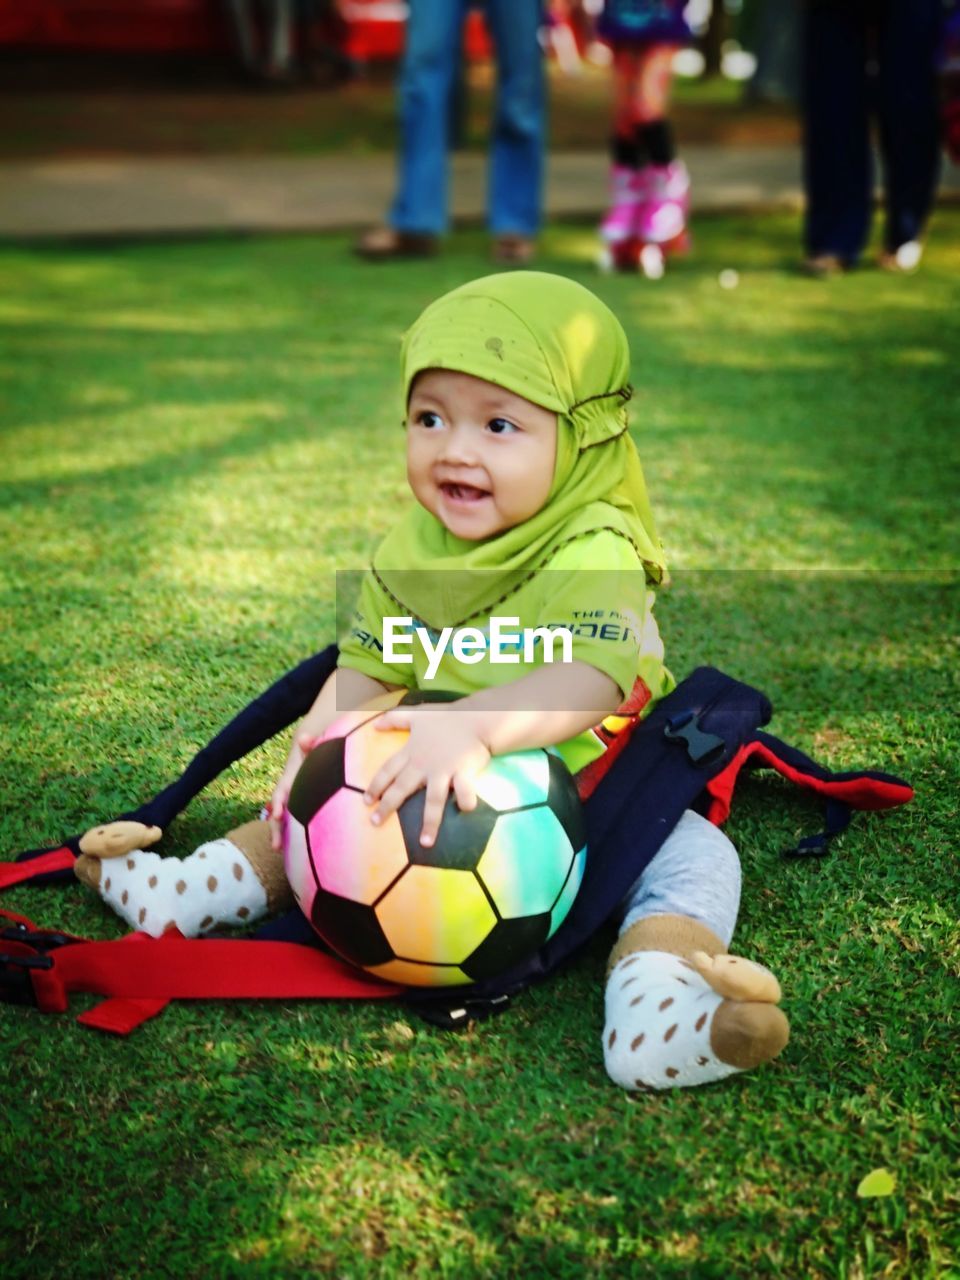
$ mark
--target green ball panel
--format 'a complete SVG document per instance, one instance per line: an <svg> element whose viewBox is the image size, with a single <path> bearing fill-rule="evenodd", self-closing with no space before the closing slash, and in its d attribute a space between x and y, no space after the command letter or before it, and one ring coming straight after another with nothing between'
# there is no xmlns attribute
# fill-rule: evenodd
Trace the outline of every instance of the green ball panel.
<svg viewBox="0 0 960 1280"><path fill-rule="evenodd" d="M551 922L548 936L552 937L567 916L582 883L586 862L587 850L585 846L576 853L570 869L570 873L552 910L550 918Z"/></svg>
<svg viewBox="0 0 960 1280"><path fill-rule="evenodd" d="M502 816L498 820L490 841L477 869L502 918L515 918L551 911L568 877L574 851L559 822L547 805Z"/></svg>
<svg viewBox="0 0 960 1280"><path fill-rule="evenodd" d="M495 810L502 812L540 803L546 800L550 783L549 755L542 750L536 749L493 758L479 776L476 783L478 797Z"/></svg>

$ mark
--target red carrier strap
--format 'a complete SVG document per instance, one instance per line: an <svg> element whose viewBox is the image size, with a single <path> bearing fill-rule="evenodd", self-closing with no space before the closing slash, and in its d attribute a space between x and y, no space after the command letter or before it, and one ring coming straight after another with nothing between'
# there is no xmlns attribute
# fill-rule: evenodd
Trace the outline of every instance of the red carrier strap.
<svg viewBox="0 0 960 1280"><path fill-rule="evenodd" d="M174 932L157 939L138 933L114 941L95 941L37 930L28 920L3 913L17 922L0 933L0 991L15 1002L29 1003L46 1012L65 1012L71 992L88 992L109 997L102 1004L78 1017L82 1024L124 1035L163 1009L172 999L269 998L275 999L326 998L386 998L400 994L405 988L375 980L320 949L295 943L237 939L188 939Z"/></svg>
<svg viewBox="0 0 960 1280"><path fill-rule="evenodd" d="M706 817L719 826L729 815L734 791L743 767L769 767L796 784L852 808L867 810L879 810L896 807L913 799L914 789L900 779L875 771L855 771L847 773L832 773L771 735L758 732L756 738L742 745L726 767L705 782L705 788L711 799Z"/></svg>
<svg viewBox="0 0 960 1280"><path fill-rule="evenodd" d="M28 860L11 862L0 862L0 890L32 880L47 873L65 871L71 868L76 860L76 855L66 845Z"/></svg>

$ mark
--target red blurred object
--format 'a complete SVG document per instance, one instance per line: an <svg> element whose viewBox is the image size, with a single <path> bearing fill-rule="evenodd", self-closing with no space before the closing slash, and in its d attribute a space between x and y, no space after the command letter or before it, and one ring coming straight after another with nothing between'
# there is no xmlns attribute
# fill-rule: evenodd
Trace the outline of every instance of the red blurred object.
<svg viewBox="0 0 960 1280"><path fill-rule="evenodd" d="M399 58L403 48L403 36L407 7L401 0L340 0L336 7L346 27L345 54L359 61L389 60ZM464 34L464 47L467 58L471 60L486 60L492 55L492 47L482 14L474 8L467 16Z"/></svg>
<svg viewBox="0 0 960 1280"><path fill-rule="evenodd" d="M0 0L0 42L38 49L158 52L213 52L228 48L228 32L218 4L213 0L142 0L132 5L121 0Z"/></svg>
<svg viewBox="0 0 960 1280"><path fill-rule="evenodd" d="M228 27L217 0L75 0L0 0L0 44L35 49L64 49L109 52L182 53L216 53L230 50ZM337 11L340 50L348 59L361 62L397 59L402 51L407 5L401 0L342 0L332 7ZM467 18L464 48L469 59L486 59L492 51L482 15L475 10Z"/></svg>

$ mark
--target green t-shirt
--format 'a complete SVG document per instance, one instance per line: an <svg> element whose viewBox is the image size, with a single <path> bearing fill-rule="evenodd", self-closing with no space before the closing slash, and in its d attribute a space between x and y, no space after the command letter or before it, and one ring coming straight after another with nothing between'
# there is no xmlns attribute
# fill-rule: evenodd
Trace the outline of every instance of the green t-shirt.
<svg viewBox="0 0 960 1280"><path fill-rule="evenodd" d="M647 584L644 567L630 541L616 531L604 529L572 539L555 553L549 567L531 576L497 606L490 618L469 619L458 656L451 636L444 651L439 653L437 631L419 635L412 628L424 626L415 617L404 623L402 608L370 572L364 576L351 631L341 642L339 663L386 684L465 695L513 681L546 662L550 638L534 629L567 629L569 640L554 636L553 661L569 658L587 663L612 677L627 700L639 678L651 693L643 714L676 683L664 665L663 646L652 611L654 596ZM603 754L605 745L590 729L556 747L573 773ZM437 581L438 596L442 595L442 581Z"/></svg>

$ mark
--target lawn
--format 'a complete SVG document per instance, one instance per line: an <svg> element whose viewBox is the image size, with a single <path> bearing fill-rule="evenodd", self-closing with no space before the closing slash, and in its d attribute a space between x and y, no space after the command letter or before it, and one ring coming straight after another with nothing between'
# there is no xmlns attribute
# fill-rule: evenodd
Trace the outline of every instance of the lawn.
<svg viewBox="0 0 960 1280"><path fill-rule="evenodd" d="M441 1276L944 1277L960 1274L956 1060L960 960L956 581L960 316L960 211L939 214L922 273L907 280L867 269L824 285L794 273L799 230L793 217L703 219L693 255L657 284L594 274L590 228L557 224L546 234L541 265L592 285L624 319L634 354L633 426L674 573L657 606L672 668L680 675L707 660L765 689L776 706L773 730L834 767L872 766L907 777L919 794L905 810L857 819L825 862L784 862L779 850L820 825L816 805L770 779L751 778L728 829L742 851L746 889L736 946L780 975L794 1038L776 1064L701 1090L627 1097L604 1077L599 1041L605 937L501 1017L459 1035L436 1032L397 1004L179 1004L123 1041L15 1005L0 1008L5 1071L0 1084L0 1273L4 1276ZM462 232L437 261L370 268L351 261L344 236L0 250L0 412L3 422L0 840L3 856L82 830L158 790L229 716L283 671L332 638L335 570L360 567L405 498L396 378L397 337L429 298L486 270L482 236ZM162 847L177 854L255 814L286 752L278 741L223 776L173 827ZM121 936L121 923L78 887L7 893L3 906L83 934ZM858 1198L859 1180L881 1166L897 1180L890 1196ZM721 289L717 275L732 266L739 287Z"/></svg>

